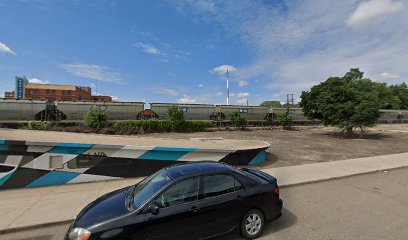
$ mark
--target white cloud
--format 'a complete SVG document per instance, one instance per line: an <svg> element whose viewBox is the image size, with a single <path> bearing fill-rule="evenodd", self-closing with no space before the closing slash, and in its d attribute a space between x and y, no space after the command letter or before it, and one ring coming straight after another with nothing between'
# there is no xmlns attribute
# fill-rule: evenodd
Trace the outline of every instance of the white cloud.
<svg viewBox="0 0 408 240"><path fill-rule="evenodd" d="M73 75L77 77L85 78L90 79L102 81L106 82L117 83L117 84L122 83L121 75L117 72L111 70L110 68L103 66L91 64L75 63L71 63L73 64L62 64L61 66L64 70Z"/></svg>
<svg viewBox="0 0 408 240"><path fill-rule="evenodd" d="M120 98L116 96L111 96L113 102L114 101L120 101Z"/></svg>
<svg viewBox="0 0 408 240"><path fill-rule="evenodd" d="M48 84L49 82L50 81L46 81L36 78L30 78L32 79L28 79L29 83L44 84Z"/></svg>
<svg viewBox="0 0 408 240"><path fill-rule="evenodd" d="M149 54L155 55L158 56L162 54L159 49L149 44L144 43L140 42L139 42L135 44L134 45L134 46L139 48L143 51Z"/></svg>
<svg viewBox="0 0 408 240"><path fill-rule="evenodd" d="M7 53L13 55L17 55L16 53L5 44L1 42L0 43L0 52Z"/></svg>
<svg viewBox="0 0 408 240"><path fill-rule="evenodd" d="M138 42L132 45L138 48L142 51L156 57L154 61L166 63L172 59L185 62L190 62L190 54L189 52L177 49L171 45L162 41L150 32L147 32L150 34L146 34L143 31L142 36L147 37L149 42L153 42L155 43ZM156 46L159 44L160 48Z"/></svg>
<svg viewBox="0 0 408 240"><path fill-rule="evenodd" d="M240 104L245 104L246 106L246 104L248 100L249 99L239 99L235 101L237 102L235 103Z"/></svg>
<svg viewBox="0 0 408 240"><path fill-rule="evenodd" d="M216 91L215 96L221 96L225 94L222 92L217 92Z"/></svg>
<svg viewBox="0 0 408 240"><path fill-rule="evenodd" d="M181 91L176 89L163 87L156 87L158 88L153 88L153 92L166 95L168 96L172 96L174 97L179 96L181 95Z"/></svg>
<svg viewBox="0 0 408 240"><path fill-rule="evenodd" d="M238 98L247 97L251 94L247 92L243 92L245 93L237 93L236 95Z"/></svg>
<svg viewBox="0 0 408 240"><path fill-rule="evenodd" d="M250 93L246 92L240 92L238 93L231 93L228 95L232 98L234 97L241 98L250 96Z"/></svg>
<svg viewBox="0 0 408 240"><path fill-rule="evenodd" d="M198 87L200 88L204 87L204 84L199 84Z"/></svg>
<svg viewBox="0 0 408 240"><path fill-rule="evenodd" d="M175 101L178 103L196 103L197 101L197 99L195 99L189 96L185 95L183 95L183 96Z"/></svg>
<svg viewBox="0 0 408 240"><path fill-rule="evenodd" d="M375 77L376 80L382 80L380 81L387 80L392 80L399 79L400 77L400 75L387 72L384 72L376 76Z"/></svg>
<svg viewBox="0 0 408 240"><path fill-rule="evenodd" d="M353 13L346 22L349 25L353 27L361 27L365 26L369 24L374 24L377 20L400 11L404 8L404 4L400 1L384 0L369 0L371 1L362 2Z"/></svg>
<svg viewBox="0 0 408 240"><path fill-rule="evenodd" d="M240 80L239 82L238 80L238 85L239 87L243 87L247 85L248 85L248 81L244 80Z"/></svg>
<svg viewBox="0 0 408 240"><path fill-rule="evenodd" d="M212 69L212 72L219 74L225 74L227 71L227 69L229 73L233 72L237 70L234 66L228 65L221 65Z"/></svg>

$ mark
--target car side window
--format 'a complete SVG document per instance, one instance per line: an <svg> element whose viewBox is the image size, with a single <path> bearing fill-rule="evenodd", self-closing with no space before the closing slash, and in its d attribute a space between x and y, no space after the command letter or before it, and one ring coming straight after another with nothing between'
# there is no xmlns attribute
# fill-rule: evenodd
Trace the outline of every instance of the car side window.
<svg viewBox="0 0 408 240"><path fill-rule="evenodd" d="M172 186L157 198L156 202L159 206L163 208L165 207L169 207L181 204L198 200L199 184L199 178L194 178L190 179L184 180Z"/></svg>
<svg viewBox="0 0 408 240"><path fill-rule="evenodd" d="M204 194L204 198L214 197L236 191L241 190L244 188L234 177L226 175L209 175L211 176L207 176L203 177Z"/></svg>
<svg viewBox="0 0 408 240"><path fill-rule="evenodd" d="M235 183L234 181L235 185L235 191L239 191L244 189L244 187L240 182L235 179Z"/></svg>

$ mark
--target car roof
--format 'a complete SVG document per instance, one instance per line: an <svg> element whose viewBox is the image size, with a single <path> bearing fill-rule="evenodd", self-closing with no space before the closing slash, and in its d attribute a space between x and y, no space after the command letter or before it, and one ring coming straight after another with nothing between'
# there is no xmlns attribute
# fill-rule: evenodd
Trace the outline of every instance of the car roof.
<svg viewBox="0 0 408 240"><path fill-rule="evenodd" d="M211 173L215 172L226 171L231 170L231 166L228 165L224 163L209 161L201 161L199 162L192 162L179 164L166 168L167 173L169 174L171 178L175 179L175 180L180 178L195 175L199 175L207 173Z"/></svg>

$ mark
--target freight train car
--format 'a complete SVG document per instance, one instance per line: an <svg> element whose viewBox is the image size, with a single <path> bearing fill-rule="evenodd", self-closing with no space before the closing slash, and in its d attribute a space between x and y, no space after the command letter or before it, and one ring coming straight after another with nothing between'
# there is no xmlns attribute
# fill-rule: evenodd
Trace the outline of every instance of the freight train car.
<svg viewBox="0 0 408 240"><path fill-rule="evenodd" d="M231 121L231 117L232 113L237 112L241 115L245 117L246 120L250 123L266 123L269 110L269 107L251 106L229 105L216 105L215 109L218 121L228 122Z"/></svg>
<svg viewBox="0 0 408 240"><path fill-rule="evenodd" d="M143 111L144 107L144 102L102 102L80 101L52 101L30 100L16 100L0 99L0 122L11 122L37 120L46 120L66 122L76 122L82 121L86 113L94 106L106 109L110 120L136 120L139 113Z"/></svg>
<svg viewBox="0 0 408 240"><path fill-rule="evenodd" d="M381 115L378 121L380 123L408 123L408 110L387 110L383 109L379 111Z"/></svg>
<svg viewBox="0 0 408 240"><path fill-rule="evenodd" d="M81 102L61 101L56 103L57 105L57 109L66 115L66 120L69 121L82 120L86 113L93 107L104 108L108 114L110 120L136 120L138 114L144 110L144 103L142 102Z"/></svg>
<svg viewBox="0 0 408 240"><path fill-rule="evenodd" d="M46 109L46 102L38 100L22 100L4 99L0 99L0 121L25 121L34 120L37 113L41 112L42 110Z"/></svg>
<svg viewBox="0 0 408 240"><path fill-rule="evenodd" d="M316 122L316 121L308 119L306 116L304 116L302 108L290 108L289 111L289 116L292 116L293 118L293 123L296 124L311 124ZM268 120L273 123L277 121L278 116L285 113L287 110L287 108L273 108L273 107L269 109L269 111Z"/></svg>
<svg viewBox="0 0 408 240"><path fill-rule="evenodd" d="M166 103L150 103L151 109L156 115L159 120L164 120L168 118L168 109L172 106L177 106L184 114L184 119L187 120L213 120L214 112L214 105L206 104L188 104Z"/></svg>

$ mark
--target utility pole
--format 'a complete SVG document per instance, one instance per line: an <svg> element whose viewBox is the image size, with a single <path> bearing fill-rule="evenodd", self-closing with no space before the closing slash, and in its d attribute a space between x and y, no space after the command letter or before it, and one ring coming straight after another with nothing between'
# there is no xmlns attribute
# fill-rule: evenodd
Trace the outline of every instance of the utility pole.
<svg viewBox="0 0 408 240"><path fill-rule="evenodd" d="M246 106L249 106L249 101L250 100L246 99Z"/></svg>
<svg viewBox="0 0 408 240"><path fill-rule="evenodd" d="M229 72L227 68L227 74L226 72L227 76L227 105L229 105Z"/></svg>

